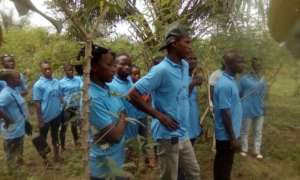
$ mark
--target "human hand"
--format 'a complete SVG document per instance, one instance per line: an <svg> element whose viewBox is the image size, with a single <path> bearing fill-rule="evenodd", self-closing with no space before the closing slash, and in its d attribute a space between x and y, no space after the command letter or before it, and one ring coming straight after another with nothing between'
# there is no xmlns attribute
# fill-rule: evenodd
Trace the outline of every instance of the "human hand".
<svg viewBox="0 0 300 180"><path fill-rule="evenodd" d="M172 131L173 131L179 128L179 127L178 123L167 116L165 114L158 112L158 113L157 117L160 122L167 128Z"/></svg>

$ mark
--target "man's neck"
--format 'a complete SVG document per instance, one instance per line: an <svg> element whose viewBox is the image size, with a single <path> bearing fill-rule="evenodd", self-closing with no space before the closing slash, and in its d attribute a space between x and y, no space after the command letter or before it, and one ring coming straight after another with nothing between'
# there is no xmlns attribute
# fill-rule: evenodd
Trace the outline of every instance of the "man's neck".
<svg viewBox="0 0 300 180"><path fill-rule="evenodd" d="M181 57L180 57L174 53L168 53L167 57L173 62L177 64L181 64Z"/></svg>
<svg viewBox="0 0 300 180"><path fill-rule="evenodd" d="M73 76L65 76L69 79L73 79L75 77Z"/></svg>
<svg viewBox="0 0 300 180"><path fill-rule="evenodd" d="M117 74L116 73L117 78L124 81L128 81L127 77L128 79L128 76L124 77Z"/></svg>
<svg viewBox="0 0 300 180"><path fill-rule="evenodd" d="M227 68L224 70L225 73L231 75L229 76L235 77L236 75L236 73L231 70Z"/></svg>
<svg viewBox="0 0 300 180"><path fill-rule="evenodd" d="M52 80L52 76L44 76L43 74L43 77L49 80Z"/></svg>
<svg viewBox="0 0 300 180"><path fill-rule="evenodd" d="M12 84L7 84L7 86L13 89L15 89L16 86L10 85Z"/></svg>
<svg viewBox="0 0 300 180"><path fill-rule="evenodd" d="M106 86L105 82L103 82L99 80L95 79L91 79L91 81L103 88L107 87Z"/></svg>

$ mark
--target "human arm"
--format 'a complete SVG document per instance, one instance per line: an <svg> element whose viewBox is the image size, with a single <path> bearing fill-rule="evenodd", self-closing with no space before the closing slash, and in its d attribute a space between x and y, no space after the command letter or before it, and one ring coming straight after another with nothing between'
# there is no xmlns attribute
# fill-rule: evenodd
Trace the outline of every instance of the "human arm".
<svg viewBox="0 0 300 180"><path fill-rule="evenodd" d="M6 130L9 126L9 124L13 123L13 119L12 121L1 109L0 112L0 119L1 117L4 121L4 128L6 128Z"/></svg>
<svg viewBox="0 0 300 180"><path fill-rule="evenodd" d="M229 137L230 145L231 143L231 148L235 150L235 151L239 151L240 150L240 146L239 142L236 137L233 129L232 120L231 114L229 109L222 109L221 112L222 120L226 131Z"/></svg>
<svg viewBox="0 0 300 180"><path fill-rule="evenodd" d="M129 93L130 101L135 107L144 112L159 120L164 126L170 130L175 130L178 128L178 124L173 120L164 114L152 108L151 104L148 103L143 100L142 95L135 89L137 88L132 88Z"/></svg>
<svg viewBox="0 0 300 180"><path fill-rule="evenodd" d="M37 117L37 120L39 128L42 128L44 126L44 122L42 116L41 106L41 102L39 101L35 101L34 104L35 109Z"/></svg>
<svg viewBox="0 0 300 180"><path fill-rule="evenodd" d="M194 76L192 79L192 80L189 86L189 95L190 95L192 91L195 86L201 86L202 82L202 78L199 76Z"/></svg>
<svg viewBox="0 0 300 180"><path fill-rule="evenodd" d="M117 123L112 123L106 127L104 128L94 135L94 141L96 141L103 136L103 139L108 142L114 143L118 141L121 138L124 133L126 126L128 122L126 119L126 114L123 112L121 112L118 119Z"/></svg>

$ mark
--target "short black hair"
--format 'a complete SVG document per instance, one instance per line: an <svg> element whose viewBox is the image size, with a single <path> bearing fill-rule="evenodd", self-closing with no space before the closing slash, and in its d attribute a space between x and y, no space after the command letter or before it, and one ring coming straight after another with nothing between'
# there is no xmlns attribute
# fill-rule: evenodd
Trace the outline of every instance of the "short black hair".
<svg viewBox="0 0 300 180"><path fill-rule="evenodd" d="M10 69L1 69L0 72L0 80L2 80L6 82L11 78L12 78L14 74L18 74L18 71Z"/></svg>
<svg viewBox="0 0 300 180"><path fill-rule="evenodd" d="M91 63L91 67L95 66L101 59L104 54L111 53L111 54L114 58L115 53L114 53L109 49L96 45L93 44L92 47L92 54ZM75 65L75 69L78 75L83 75L83 65ZM77 58L77 60L81 60L81 58L84 58L85 54L85 47L84 47L80 49Z"/></svg>
<svg viewBox="0 0 300 180"><path fill-rule="evenodd" d="M105 48L100 46L94 45L92 49L92 54L91 65L92 67L96 65L101 59L103 55L112 52L108 50L110 49Z"/></svg>
<svg viewBox="0 0 300 180"><path fill-rule="evenodd" d="M73 65L69 63L65 63L63 66L64 69L68 67L71 67L73 70L74 66Z"/></svg>
<svg viewBox="0 0 300 180"><path fill-rule="evenodd" d="M116 59L121 56L125 56L129 58L130 58L130 55L128 53L122 52L123 53L116 54L115 58L113 59Z"/></svg>
<svg viewBox="0 0 300 180"><path fill-rule="evenodd" d="M140 67L134 64L133 63L131 67L133 68L140 69Z"/></svg>
<svg viewBox="0 0 300 180"><path fill-rule="evenodd" d="M42 64L46 64L50 65L51 63L47 60L43 60L40 62L40 66L44 65Z"/></svg>

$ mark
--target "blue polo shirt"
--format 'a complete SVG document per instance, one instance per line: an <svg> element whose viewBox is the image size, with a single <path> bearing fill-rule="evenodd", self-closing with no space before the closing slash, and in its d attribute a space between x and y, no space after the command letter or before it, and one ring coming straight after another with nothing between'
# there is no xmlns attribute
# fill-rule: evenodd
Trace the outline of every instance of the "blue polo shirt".
<svg viewBox="0 0 300 180"><path fill-rule="evenodd" d="M6 85L6 82L4 80L0 80L0 91L2 91Z"/></svg>
<svg viewBox="0 0 300 180"><path fill-rule="evenodd" d="M266 83L264 79L254 74L247 74L243 76L242 77L239 82L240 91L240 95L242 99L243 116L243 120L244 119L250 118L251 119L265 115L264 114L264 99L266 91Z"/></svg>
<svg viewBox="0 0 300 180"><path fill-rule="evenodd" d="M81 91L82 81L80 77L76 76L72 77L74 78L69 78L65 76L64 78L59 81L60 89L62 92L63 97L66 108L73 107L79 107L80 105Z"/></svg>
<svg viewBox="0 0 300 180"><path fill-rule="evenodd" d="M198 102L198 92L197 88L194 87L190 95L189 94L189 99L190 111L189 116L190 114L189 121L189 126L188 130L189 138L191 139L196 138L199 136L200 136L201 131L200 120L200 108ZM190 81L191 83L192 79L190 76Z"/></svg>
<svg viewBox="0 0 300 180"><path fill-rule="evenodd" d="M214 99L213 97L214 103L215 125L215 129L216 139L219 140L229 140L229 137L227 133L222 119L221 112L222 109L229 109L229 110L231 114L232 124L233 128L236 138L239 138L240 134L240 130L242 117L242 109L240 97L238 87L235 78L224 72L223 73L219 79L214 87Z"/></svg>
<svg viewBox="0 0 300 180"><path fill-rule="evenodd" d="M177 64L170 60L169 58L165 57L163 61L157 65L151 68L150 72L140 79L135 85L136 90L140 92L143 95L148 94L152 94L153 107L157 110L165 114L174 120L178 122L179 126L177 130L173 131L169 131L164 125L160 123L158 119L153 119L151 126L152 135L155 140L160 139L170 139L174 137L178 137L180 139L184 139L188 138L187 130L188 126L189 118L189 99L188 95L189 83L189 77L188 72L189 68L188 64L185 60L181 60L181 64Z"/></svg>
<svg viewBox="0 0 300 180"><path fill-rule="evenodd" d="M62 94L59 87L59 82L56 78L48 79L43 76L41 76L37 82L33 85L32 95L32 99L35 101L40 101L41 105L42 116L43 120L45 123L49 122L59 116L62 110L62 106L61 101Z"/></svg>
<svg viewBox="0 0 300 180"><path fill-rule="evenodd" d="M26 105L25 101L18 91L6 85L0 93L0 108L13 122L14 123L10 124L8 128L4 128L4 123L1 123L1 133L5 140L6 139L14 139L25 135L25 121L28 115L27 112Z"/></svg>
<svg viewBox="0 0 300 180"><path fill-rule="evenodd" d="M116 76L115 75L111 83L108 84L112 92L116 93L116 97L117 96L121 97L122 100L126 110L128 117L134 118L136 119L140 119L144 117L144 114L140 113L140 111L133 106L128 100L126 96L127 96L129 91L133 86L133 82L132 84L131 78L127 78L129 79L125 81L120 79ZM136 137L138 134L138 124L129 123L126 128L126 129L125 133L127 138L130 139Z"/></svg>
<svg viewBox="0 0 300 180"><path fill-rule="evenodd" d="M113 96L110 91L108 86L104 88L92 82L89 87L89 94L90 100L89 105L90 109L89 118L90 125L89 136L91 137L98 132L113 123L117 123L118 119L119 113L124 110L123 104L119 97ZM96 177L101 177L106 173L110 171L105 165L104 162L109 158L113 159L120 168L124 161L124 137L122 137L118 143L102 145L97 144L93 144L93 140L94 139L90 138L91 145L89 151L89 165L91 176ZM111 114L116 114L116 118L114 115Z"/></svg>

